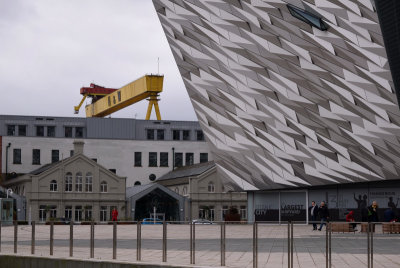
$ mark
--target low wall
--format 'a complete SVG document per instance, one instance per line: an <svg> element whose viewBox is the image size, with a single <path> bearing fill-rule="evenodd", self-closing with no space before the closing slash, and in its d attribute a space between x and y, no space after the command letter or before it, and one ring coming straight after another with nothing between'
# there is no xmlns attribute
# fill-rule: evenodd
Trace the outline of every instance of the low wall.
<svg viewBox="0 0 400 268"><path fill-rule="evenodd" d="M195 268L195 266L176 265L166 264L133 263L116 262L99 260L81 260L69 258L61 258L39 257L32 256L10 255L0 255L0 267L9 268L27 268L25 267L34 268L186 268L188 267Z"/></svg>

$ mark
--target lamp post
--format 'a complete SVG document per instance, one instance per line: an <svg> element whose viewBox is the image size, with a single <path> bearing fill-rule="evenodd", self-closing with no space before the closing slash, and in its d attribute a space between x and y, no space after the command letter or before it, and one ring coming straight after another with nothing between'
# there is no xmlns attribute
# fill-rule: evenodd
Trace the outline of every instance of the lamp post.
<svg viewBox="0 0 400 268"><path fill-rule="evenodd" d="M7 192L7 198L10 196L8 195L13 193L13 192L11 188L8 188L6 192Z"/></svg>

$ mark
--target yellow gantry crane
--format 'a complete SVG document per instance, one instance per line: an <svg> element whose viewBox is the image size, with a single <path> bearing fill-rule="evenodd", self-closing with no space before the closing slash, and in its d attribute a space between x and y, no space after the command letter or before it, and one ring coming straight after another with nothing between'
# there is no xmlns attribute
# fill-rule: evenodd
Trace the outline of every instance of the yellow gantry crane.
<svg viewBox="0 0 400 268"><path fill-rule="evenodd" d="M91 97L93 102L85 107L86 113L86 117L103 117L111 114L126 107L142 100L147 99L149 103L145 119L149 121L153 105L156 113L157 120L161 120L161 117L158 104L159 99L159 95L162 91L163 85L163 75L146 75L118 89L102 87L94 84L90 84L90 87L82 87L80 91L83 97L79 105L74 107L75 113L78 113L86 97Z"/></svg>

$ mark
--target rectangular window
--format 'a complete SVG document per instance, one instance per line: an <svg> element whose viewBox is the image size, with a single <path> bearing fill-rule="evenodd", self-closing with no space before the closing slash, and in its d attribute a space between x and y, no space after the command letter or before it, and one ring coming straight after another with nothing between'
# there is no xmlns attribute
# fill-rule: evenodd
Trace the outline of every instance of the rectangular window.
<svg viewBox="0 0 400 268"><path fill-rule="evenodd" d="M222 211L222 220L225 220L225 216L228 212L228 206L223 206Z"/></svg>
<svg viewBox="0 0 400 268"><path fill-rule="evenodd" d="M19 125L18 128L18 136L26 136L26 125Z"/></svg>
<svg viewBox="0 0 400 268"><path fill-rule="evenodd" d="M75 130L75 137L78 138L82 138L83 136L83 127L76 127Z"/></svg>
<svg viewBox="0 0 400 268"><path fill-rule="evenodd" d="M59 161L59 150L52 150L51 153L51 163L54 163Z"/></svg>
<svg viewBox="0 0 400 268"><path fill-rule="evenodd" d="M173 140L180 140L180 130L173 130Z"/></svg>
<svg viewBox="0 0 400 268"><path fill-rule="evenodd" d="M35 165L40 165L40 149L33 149L32 154L32 164Z"/></svg>
<svg viewBox="0 0 400 268"><path fill-rule="evenodd" d="M186 153L185 156L185 164L186 166L193 165L194 163L194 154L192 153Z"/></svg>
<svg viewBox="0 0 400 268"><path fill-rule="evenodd" d="M141 167L142 165L142 153L140 152L135 152L134 155L134 166L137 167Z"/></svg>
<svg viewBox="0 0 400 268"><path fill-rule="evenodd" d="M92 176L90 175L86 175L85 186L85 191L88 192L92 192Z"/></svg>
<svg viewBox="0 0 400 268"><path fill-rule="evenodd" d="M79 172L76 174L75 187L76 192L82 192L83 190L83 182L82 182L83 180L82 173Z"/></svg>
<svg viewBox="0 0 400 268"><path fill-rule="evenodd" d="M200 163L203 163L208 162L208 153L200 153Z"/></svg>
<svg viewBox="0 0 400 268"><path fill-rule="evenodd" d="M85 216L85 220L87 221L91 221L92 219L92 206L85 206L84 208L85 214L84 212Z"/></svg>
<svg viewBox="0 0 400 268"><path fill-rule="evenodd" d="M71 158L74 154L74 150L70 150L70 156Z"/></svg>
<svg viewBox="0 0 400 268"><path fill-rule="evenodd" d="M121 91L119 91L117 92L118 98L118 102L122 101L121 100Z"/></svg>
<svg viewBox="0 0 400 268"><path fill-rule="evenodd" d="M72 218L72 206L66 206L65 208L65 212L64 216L66 220L71 220Z"/></svg>
<svg viewBox="0 0 400 268"><path fill-rule="evenodd" d="M10 136L14 136L15 134L15 125L7 125L7 135Z"/></svg>
<svg viewBox="0 0 400 268"><path fill-rule="evenodd" d="M111 106L111 98L112 97L108 96L108 106Z"/></svg>
<svg viewBox="0 0 400 268"><path fill-rule="evenodd" d="M182 132L183 136L182 134L183 137L183 140L190 140L190 131L188 130L183 130Z"/></svg>
<svg viewBox="0 0 400 268"><path fill-rule="evenodd" d="M72 127L65 127L65 134L64 132L65 135L63 136L68 137L72 137Z"/></svg>
<svg viewBox="0 0 400 268"><path fill-rule="evenodd" d="M13 149L13 164L21 164L21 149Z"/></svg>
<svg viewBox="0 0 400 268"><path fill-rule="evenodd" d="M55 137L55 126L47 126L47 136L50 137Z"/></svg>
<svg viewBox="0 0 400 268"><path fill-rule="evenodd" d="M197 132L196 130L197 141L203 141L204 139L204 134L202 130L198 130Z"/></svg>
<svg viewBox="0 0 400 268"><path fill-rule="evenodd" d="M46 206L44 205L40 205L39 212L39 220L42 222L46 221Z"/></svg>
<svg viewBox="0 0 400 268"><path fill-rule="evenodd" d="M57 217L57 206L51 206L50 211L50 219L56 219Z"/></svg>
<svg viewBox="0 0 400 268"><path fill-rule="evenodd" d="M76 222L80 222L82 219L82 206L75 206L75 220Z"/></svg>
<svg viewBox="0 0 400 268"><path fill-rule="evenodd" d="M240 206L240 212L239 210L240 216L240 217L243 221L243 219L247 219L247 211L246 206Z"/></svg>
<svg viewBox="0 0 400 268"><path fill-rule="evenodd" d="M183 153L175 153L175 167L182 167L183 165Z"/></svg>
<svg viewBox="0 0 400 268"><path fill-rule="evenodd" d="M107 206L101 206L100 209L100 221L104 222L108 220L107 217Z"/></svg>
<svg viewBox="0 0 400 268"><path fill-rule="evenodd" d="M44 136L44 126L36 126L36 136L40 136L40 137Z"/></svg>
<svg viewBox="0 0 400 268"><path fill-rule="evenodd" d="M147 136L147 140L154 140L154 129L148 129L146 130Z"/></svg>
<svg viewBox="0 0 400 268"><path fill-rule="evenodd" d="M149 152L149 167L157 167L157 152Z"/></svg>
<svg viewBox="0 0 400 268"><path fill-rule="evenodd" d="M157 129L157 140L164 140L164 135L165 137L164 133L165 133L164 129Z"/></svg>
<svg viewBox="0 0 400 268"><path fill-rule="evenodd" d="M168 167L168 152L160 152L160 167Z"/></svg>
<svg viewBox="0 0 400 268"><path fill-rule="evenodd" d="M215 217L215 210L214 206L210 206L209 209L209 219L210 221L214 221Z"/></svg>

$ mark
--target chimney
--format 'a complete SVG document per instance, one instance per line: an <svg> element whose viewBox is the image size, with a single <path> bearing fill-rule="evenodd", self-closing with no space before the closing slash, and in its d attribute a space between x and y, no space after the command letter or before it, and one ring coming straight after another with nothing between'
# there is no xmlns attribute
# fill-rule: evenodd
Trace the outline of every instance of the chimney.
<svg viewBox="0 0 400 268"><path fill-rule="evenodd" d="M84 144L85 143L81 140L76 140L72 143L74 144L74 154L83 154Z"/></svg>

